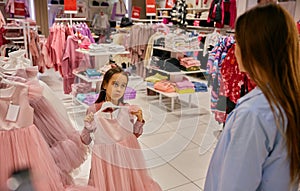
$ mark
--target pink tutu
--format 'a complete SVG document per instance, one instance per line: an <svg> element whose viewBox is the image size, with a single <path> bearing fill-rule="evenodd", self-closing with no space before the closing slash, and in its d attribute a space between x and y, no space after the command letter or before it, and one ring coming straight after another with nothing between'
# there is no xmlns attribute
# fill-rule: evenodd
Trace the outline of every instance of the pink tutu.
<svg viewBox="0 0 300 191"><path fill-rule="evenodd" d="M30 81L29 96L29 100L30 104L34 109L34 123L39 130L50 147L50 151L56 163L62 172L61 173L63 180L64 184L71 184L73 179L67 174L74 169L78 167L84 162L86 158L87 148L81 141L79 132L74 129L71 123L59 115L45 97L43 97L41 93L43 88L37 84L36 86L34 83L36 81Z"/></svg>
<svg viewBox="0 0 300 191"><path fill-rule="evenodd" d="M96 129L94 133L94 143L92 155L91 171L90 174L89 185L93 186L98 190L121 191L131 191L135 190L144 191L160 191L162 190L158 184L149 176L141 149L136 137L133 133L133 122L131 119L130 111L133 109L129 107L123 107L109 113L99 111L94 114L94 118Z"/></svg>
<svg viewBox="0 0 300 191"><path fill-rule="evenodd" d="M64 190L64 188L58 173L58 169L49 151L49 147L36 127L37 126L31 125L33 126L18 129L14 129L7 131L0 131L0 142L6 144L0 144L1 155L0 160L0 191L7 191L6 182L13 172L21 169L30 168L32 179L33 184L36 191L60 191Z"/></svg>
<svg viewBox="0 0 300 191"><path fill-rule="evenodd" d="M94 186L97 190L124 191L131 191L135 190L144 191L160 191L162 190L158 184L151 178L146 167L141 149L137 141L137 139L132 133L128 138L122 141L115 144L103 145L94 145L93 150L92 156L91 169L89 181L89 185ZM126 166L134 166L137 168L132 168L124 167L124 161L130 163L125 165ZM100 157L98 153L107 153L101 156ZM118 163L122 165L120 165L112 163Z"/></svg>

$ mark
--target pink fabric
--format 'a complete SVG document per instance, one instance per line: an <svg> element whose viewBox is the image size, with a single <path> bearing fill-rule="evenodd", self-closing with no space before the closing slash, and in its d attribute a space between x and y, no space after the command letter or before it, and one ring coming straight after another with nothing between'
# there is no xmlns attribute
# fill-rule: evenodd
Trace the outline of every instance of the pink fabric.
<svg viewBox="0 0 300 191"><path fill-rule="evenodd" d="M158 81L160 82L156 82L154 85L154 88L160 91L169 93L174 92L175 92L175 89L174 84L170 83L172 82L166 81Z"/></svg>
<svg viewBox="0 0 300 191"><path fill-rule="evenodd" d="M62 177L64 181L64 184L72 184L72 178L68 176L70 172L81 165L85 161L85 157L87 152L86 146L82 144L79 133L73 127L71 123L59 115L45 97L42 96L43 87L39 85L38 81L32 80L27 82L29 89L29 99L31 107L34 108L34 123L41 133L49 146L52 155L57 165L62 172Z"/></svg>
<svg viewBox="0 0 300 191"><path fill-rule="evenodd" d="M28 90L24 85L17 85L10 89L0 89L0 111L7 111L11 100L15 104L20 106L20 111L16 122L9 122L5 120L6 112L0 112L0 125L1 129L0 134L0 142L6 144L0 144L0 149L2 153L0 156L0 191L7 191L8 189L4 187L8 178L12 172L24 168L30 168L32 175L34 187L38 190L49 191L60 190L64 190L63 185L60 179L57 166L56 166L48 148L47 144L41 134L33 124L33 109L29 105L27 96ZM11 96L4 96L4 91L11 91Z"/></svg>
<svg viewBox="0 0 300 191"><path fill-rule="evenodd" d="M93 186L98 190L115 190L130 191L134 190L147 191L158 191L162 190L158 184L149 176L141 149L139 145L136 137L133 133L132 117L129 113L129 111L136 110L136 107L130 107L128 104L128 108L120 108L108 114L108 116L112 115L116 112L119 112L116 118L110 119L106 118L107 113L97 111L94 116L96 122L95 139L95 143L93 147L91 170L89 181L89 185ZM101 107L101 104L97 104L92 107L90 107L88 111L95 111Z"/></svg>
<svg viewBox="0 0 300 191"><path fill-rule="evenodd" d="M89 38L82 35L82 39L74 35L75 36L70 36L67 38L66 47L63 57L62 64L62 73L64 81L64 94L68 94L72 91L71 86L74 82L74 79L73 70L81 66L88 68L89 62L88 56L86 56L83 54L75 51L79 48L79 42L86 43L90 42Z"/></svg>

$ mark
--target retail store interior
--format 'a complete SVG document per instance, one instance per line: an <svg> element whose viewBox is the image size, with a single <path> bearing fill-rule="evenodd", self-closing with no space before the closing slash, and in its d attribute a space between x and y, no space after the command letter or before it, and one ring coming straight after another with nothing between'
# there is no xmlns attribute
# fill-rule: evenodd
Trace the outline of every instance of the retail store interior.
<svg viewBox="0 0 300 191"><path fill-rule="evenodd" d="M207 174L210 162L228 116L235 107L239 99L256 87L246 73L240 71L235 54L235 22L240 15L264 1L250 0L241 1L237 0L0 0L0 141L2 145L0 149L0 191L20 190L22 186L28 191L161 191L204 191ZM105 77L108 71L115 71L119 67L127 80L121 101L116 104L109 115L100 115L105 111L98 108L93 114L92 122L87 119L88 114L101 102L113 102L112 96L109 97L109 85L120 89L119 78L111 83ZM294 19L300 33L300 0L283 0L275 2L285 9ZM119 113L126 112L125 123ZM136 106L142 115L136 113L132 106ZM99 102L103 91L106 97ZM105 132L105 126L113 131Z"/></svg>

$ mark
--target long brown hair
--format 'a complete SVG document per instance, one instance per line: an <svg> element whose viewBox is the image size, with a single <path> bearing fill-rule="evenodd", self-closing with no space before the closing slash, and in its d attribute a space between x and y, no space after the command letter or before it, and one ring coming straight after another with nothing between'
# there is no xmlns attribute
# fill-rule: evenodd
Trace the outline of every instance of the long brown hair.
<svg viewBox="0 0 300 191"><path fill-rule="evenodd" d="M277 121L277 125L281 132L284 132L290 163L290 170L291 182L299 181L300 173L300 72L299 51L298 32L294 21L287 11L276 4L272 3L266 5L258 6L248 11L239 17L236 23L236 40L241 50L242 64L245 69L263 92L269 103L275 118ZM288 124L286 129L279 124Z"/></svg>

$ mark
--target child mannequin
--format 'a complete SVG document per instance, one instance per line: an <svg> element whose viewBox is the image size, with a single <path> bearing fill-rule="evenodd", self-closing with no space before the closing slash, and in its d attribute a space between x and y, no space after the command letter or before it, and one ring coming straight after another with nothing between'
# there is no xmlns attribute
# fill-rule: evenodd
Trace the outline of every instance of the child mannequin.
<svg viewBox="0 0 300 191"><path fill-rule="evenodd" d="M93 186L98 190L115 190L130 191L134 190L147 191L161 191L160 187L149 175L147 171L142 152L138 143L137 138L142 134L144 122L141 108L136 106L123 103L123 98L128 81L128 77L120 67L113 67L105 73L101 87L101 92L95 104L89 107L87 111L87 115L85 119L85 126L81 136L82 140L86 145L91 142L90 132L94 132L94 145L92 151L92 158L91 171L89 181L89 185ZM105 108L109 103L112 107ZM138 118L134 123L134 117Z"/></svg>

